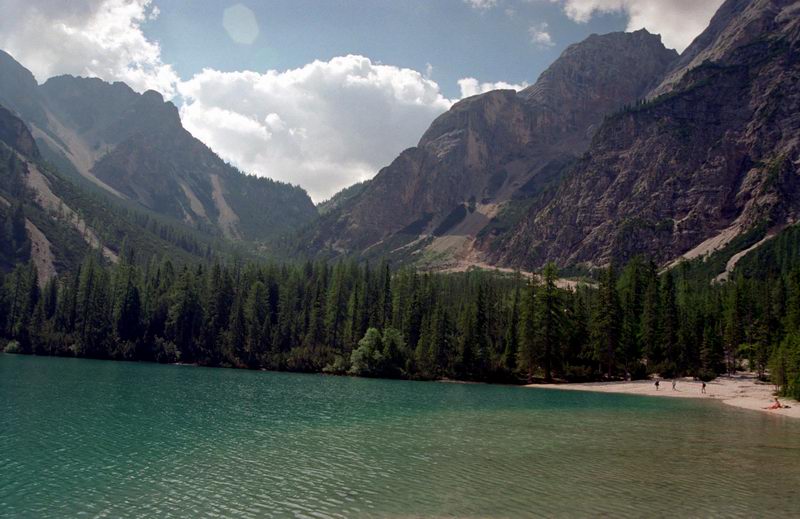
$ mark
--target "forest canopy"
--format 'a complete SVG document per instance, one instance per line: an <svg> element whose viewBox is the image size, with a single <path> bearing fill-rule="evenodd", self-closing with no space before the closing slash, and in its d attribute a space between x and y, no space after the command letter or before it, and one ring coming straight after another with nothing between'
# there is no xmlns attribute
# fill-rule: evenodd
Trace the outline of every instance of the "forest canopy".
<svg viewBox="0 0 800 519"><path fill-rule="evenodd" d="M784 393L800 397L800 269L772 272L761 278L740 276L721 284L694 279L689 268L679 267L659 275L654 264L638 257L619 272L613 266L602 271L596 283L585 283L571 289L558 288L558 270L551 264L535 277L478 271L456 274L421 273L409 267L393 271L387 262L372 265L353 262L288 264L235 263L176 267L168 259L137 266L134 251L125 250L118 265L108 266L92 253L75 272L40 286L33 263L19 265L0 282L0 331L9 352L131 360L418 379L451 379L516 383L537 380L593 380L685 375L706 379L741 368L743 362L763 376L768 370Z"/></svg>

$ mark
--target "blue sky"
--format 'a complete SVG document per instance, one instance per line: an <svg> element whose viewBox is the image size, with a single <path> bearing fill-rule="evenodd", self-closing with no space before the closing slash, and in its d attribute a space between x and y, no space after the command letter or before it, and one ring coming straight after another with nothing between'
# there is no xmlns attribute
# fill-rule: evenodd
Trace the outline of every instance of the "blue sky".
<svg viewBox="0 0 800 519"><path fill-rule="evenodd" d="M601 14L582 24L570 20L559 5L548 1L510 0L490 9L476 9L463 0L333 0L251 1L234 2L214 0L193 1L159 0L156 4L160 11L158 18L143 25L145 35L160 43L163 61L173 64L181 78L188 78L206 67L222 71L284 69L300 67L316 59L327 60L336 56L359 53L377 62L424 71L429 63L433 67L431 76L449 98L459 95L457 80L468 76L491 82L532 83L567 45L581 40L590 34L625 30L628 18L621 12ZM234 42L222 25L224 9L240 3L253 11L259 27L258 37L250 45ZM552 38L552 47L531 42L530 28L544 24Z"/></svg>

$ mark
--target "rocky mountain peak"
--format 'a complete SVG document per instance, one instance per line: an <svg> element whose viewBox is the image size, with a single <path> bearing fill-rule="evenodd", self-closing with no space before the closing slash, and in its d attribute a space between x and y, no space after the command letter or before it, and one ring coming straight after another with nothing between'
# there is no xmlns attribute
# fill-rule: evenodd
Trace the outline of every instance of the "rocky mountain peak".
<svg viewBox="0 0 800 519"><path fill-rule="evenodd" d="M800 151L798 110L800 103L800 5L797 0L727 0L704 33L699 36L656 91L668 92L606 118L587 151L566 175L556 191L529 208L526 216L517 220L515 228L496 238L487 236L481 247L498 263L536 269L551 260L561 265L602 265L611 261L624 262L641 253L666 266L681 258L698 258L765 232L776 233L787 224L800 220Z"/></svg>
<svg viewBox="0 0 800 519"><path fill-rule="evenodd" d="M69 126L77 128L88 140L92 147L113 146L134 134L144 131L150 131L154 128L169 128L176 130L181 127L178 111L172 103L165 103L162 95L152 90L140 95L122 82L108 83L96 78L87 78L64 75L52 78L45 82L41 88L50 108L59 119Z"/></svg>
<svg viewBox="0 0 800 519"><path fill-rule="evenodd" d="M563 165L585 151L596 128L606 116L640 99L658 82L678 54L663 47L660 37L644 31L591 36L583 42L570 46L552 66L542 74L536 84L518 93L512 90L497 90L463 99L433 122L416 147L405 151L389 166L385 168L358 194L324 217L315 238L334 250L363 251L380 254L399 250L408 253L410 248L401 245L410 241L434 249L430 255L447 256L442 242L467 246L504 204L522 190L529 196L557 178Z"/></svg>
<svg viewBox="0 0 800 519"><path fill-rule="evenodd" d="M592 35L583 41L568 47L556 61L542 73L535 84L521 91L519 95L535 108L549 112L560 124L562 132L558 139L572 140L568 134L575 133L582 145L588 145L588 139L604 116L640 99L658 82L668 68L678 57L677 52L664 47L659 36L642 29L631 33L619 32L602 35Z"/></svg>
<svg viewBox="0 0 800 519"><path fill-rule="evenodd" d="M547 105L562 101L584 102L588 97L597 100L628 98L640 96L678 57L677 52L664 47L660 37L643 29L633 32L618 32L601 35L593 34L581 42L569 46L553 64L542 73L535 84L521 91L520 96L532 102Z"/></svg>
<svg viewBox="0 0 800 519"><path fill-rule="evenodd" d="M659 85L651 91L648 97L653 98L672 91L677 83L691 70L706 62L722 62L736 49L750 44L767 34L777 34L789 32L800 24L800 4L795 0L727 0L713 16L707 29L697 37L674 64Z"/></svg>
<svg viewBox="0 0 800 519"><path fill-rule="evenodd" d="M32 73L20 64L10 55L4 51L0 50L0 104L29 121L43 121L45 116L37 90L38 84Z"/></svg>

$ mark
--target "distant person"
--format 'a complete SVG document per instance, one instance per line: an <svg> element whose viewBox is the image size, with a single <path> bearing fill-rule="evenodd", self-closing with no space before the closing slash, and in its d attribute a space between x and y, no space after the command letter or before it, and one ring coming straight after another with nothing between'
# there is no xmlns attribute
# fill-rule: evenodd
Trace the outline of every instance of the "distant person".
<svg viewBox="0 0 800 519"><path fill-rule="evenodd" d="M677 391L676 386L676 379L673 378L672 381L672 389L673 391Z"/></svg>
<svg viewBox="0 0 800 519"><path fill-rule="evenodd" d="M659 389L660 381L658 380L656 380L654 385L655 385L656 390L658 391Z"/></svg>
<svg viewBox="0 0 800 519"><path fill-rule="evenodd" d="M702 394L706 394L706 383L704 380L702 383L701 392Z"/></svg>
<svg viewBox="0 0 800 519"><path fill-rule="evenodd" d="M776 397L773 404L763 409L774 410L781 409L784 407L780 402L777 397Z"/></svg>

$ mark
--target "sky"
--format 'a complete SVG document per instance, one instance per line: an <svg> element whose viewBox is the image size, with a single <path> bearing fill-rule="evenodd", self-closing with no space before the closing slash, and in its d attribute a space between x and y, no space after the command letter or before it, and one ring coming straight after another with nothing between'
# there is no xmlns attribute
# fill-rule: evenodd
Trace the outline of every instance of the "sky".
<svg viewBox="0 0 800 519"><path fill-rule="evenodd" d="M535 82L537 76L568 46L592 34L644 28L661 35L666 46L682 51L705 26L723 0L261 0L0 0L0 46L33 72L40 83L57 74L72 74L125 82L138 91L157 90L179 107L184 126L223 158L244 171L303 186L317 203L352 183L371 178L406 148L414 145L433 120L461 98L497 88L520 89Z"/></svg>

